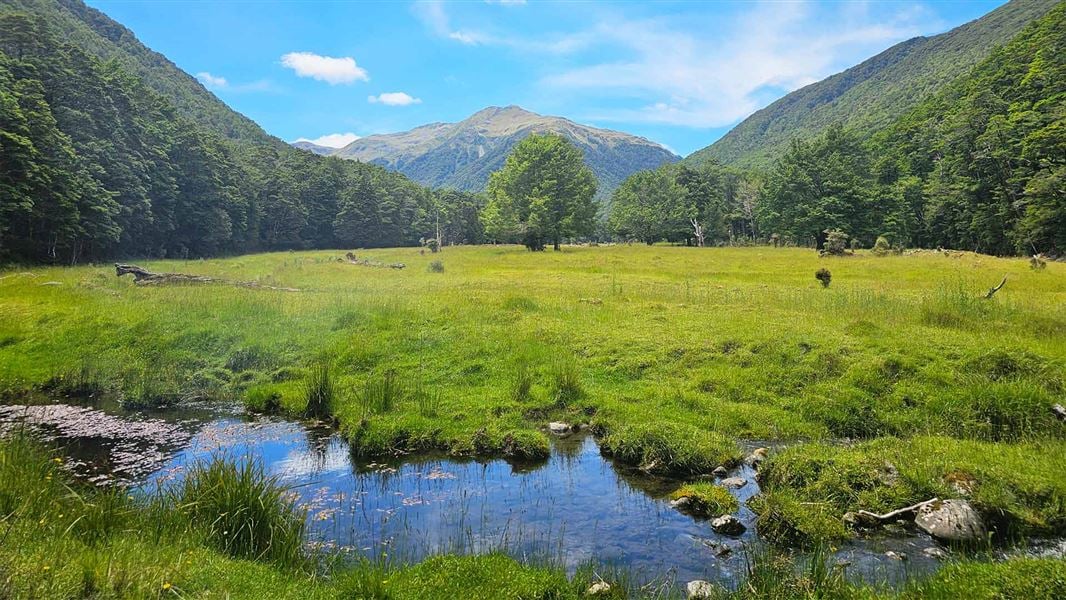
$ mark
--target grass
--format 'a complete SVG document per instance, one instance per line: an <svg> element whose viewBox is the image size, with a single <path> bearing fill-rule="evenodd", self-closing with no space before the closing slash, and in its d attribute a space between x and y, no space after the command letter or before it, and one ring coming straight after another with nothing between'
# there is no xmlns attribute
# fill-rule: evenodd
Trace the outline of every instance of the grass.
<svg viewBox="0 0 1066 600"><path fill-rule="evenodd" d="M676 500L687 498L686 510L699 515L709 517L716 517L736 512L739 508L739 502L727 489L721 486L706 482L695 482L683 486L671 494L671 499Z"/></svg>
<svg viewBox="0 0 1066 600"><path fill-rule="evenodd" d="M1037 272L1024 260L929 252L879 257L863 252L844 258L819 258L810 250L762 248L594 247L544 254L501 246L448 248L446 272L431 272L431 258L413 249L368 250L373 260L407 263L405 270L359 268L334 260L339 252L288 252L203 261L149 261L146 267L301 288L293 293L225 286L136 287L106 267L11 269L0 273L0 396L14 400L36 390L74 397L115 395L132 404L178 403L188 398L239 399L256 409L335 419L357 454L367 456L429 450L531 459L547 457L549 445L542 428L548 421L589 422L605 453L651 472L692 478L740 460L739 440L776 440L792 445L768 465L766 493L758 502L761 533L809 545L850 535L839 520L846 509L890 509L933 495L957 495L944 479L956 471L972 474L980 484L973 499L1004 535L1066 534L1062 499L1066 430L1049 409L1066 394L1066 265L1056 262ZM888 459L901 475L893 485L870 484L868 478ZM822 267L832 269L833 283L826 290L810 275ZM990 301L981 296L1005 274L1009 283Z"/></svg>

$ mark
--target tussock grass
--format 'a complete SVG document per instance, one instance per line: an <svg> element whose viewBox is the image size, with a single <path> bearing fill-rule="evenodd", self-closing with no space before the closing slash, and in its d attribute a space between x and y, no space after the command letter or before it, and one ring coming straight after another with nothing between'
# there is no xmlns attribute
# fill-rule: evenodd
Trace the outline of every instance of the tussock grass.
<svg viewBox="0 0 1066 600"><path fill-rule="evenodd" d="M736 512L739 508L739 503L729 490L719 485L707 482L695 482L683 486L671 494L671 498L675 500L688 497L688 504L685 510L704 516L715 517Z"/></svg>
<svg viewBox="0 0 1066 600"><path fill-rule="evenodd" d="M333 418L335 395L335 388L331 376L329 363L324 361L314 365L309 371L305 385L305 396L306 400L304 412L305 416L329 421ZM264 403L268 408L272 405L271 401L265 399Z"/></svg>

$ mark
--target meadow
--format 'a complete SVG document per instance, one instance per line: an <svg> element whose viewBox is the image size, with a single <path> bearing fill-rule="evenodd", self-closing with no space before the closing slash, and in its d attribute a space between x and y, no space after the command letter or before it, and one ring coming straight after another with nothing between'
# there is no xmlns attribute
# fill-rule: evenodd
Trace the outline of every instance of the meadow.
<svg viewBox="0 0 1066 600"><path fill-rule="evenodd" d="M548 455L548 422L588 425L604 453L653 473L691 481L742 459L741 442L759 442L776 448L759 472L764 493L757 503L760 535L788 547L814 548L853 536L841 521L844 512L861 509L883 512L929 498L959 496L954 481L974 481L971 498L1002 539L1066 535L1066 427L1050 409L1066 395L1066 265L1055 263L1036 271L1025 261L958 252L820 258L812 250L791 248L690 248L659 246L565 247L562 252L531 253L515 246L449 247L438 255L413 249L359 251L359 258L407 265L396 269L350 264L339 251L277 253L200 261L151 261L137 264L155 272L179 272L300 290L286 291L219 284L138 286L108 265L61 268L10 269L0 274L0 394L9 402L61 397L112 396L131 406L157 406L197 399L244 402L250 409L335 422L361 457L434 451L526 461ZM465 568L531 582L528 597L572 597L588 583L547 568L520 566L504 556L444 557L398 572L410 580ZM985 591L1032 570L1062 582L1062 561L1033 561L1033 566L962 564L944 569L936 582L949 598L959 581L981 582ZM179 574L186 550L210 554L217 582L239 569L198 536L167 544ZM83 539L61 527L18 553L61 539L72 560L88 561ZM5 513L14 514L21 477L9 461L0 496ZM33 561L8 550L0 562L0 572L31 578ZM308 577L260 559L253 567L301 587ZM136 572L138 551L127 538L119 563ZM18 539L32 540L36 513L17 522ZM813 274L823 266L833 273L825 289ZM983 296L1006 275L1007 284L989 300ZM179 575L154 574L152 579L145 590ZM899 476L882 477L887 462ZM876 593L845 587L848 595Z"/></svg>

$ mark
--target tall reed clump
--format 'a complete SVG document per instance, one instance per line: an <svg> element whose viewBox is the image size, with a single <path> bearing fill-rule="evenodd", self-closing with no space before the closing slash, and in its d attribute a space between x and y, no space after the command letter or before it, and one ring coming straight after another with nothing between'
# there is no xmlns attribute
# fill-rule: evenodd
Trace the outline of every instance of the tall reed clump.
<svg viewBox="0 0 1066 600"><path fill-rule="evenodd" d="M304 413L306 417L324 420L332 420L335 389L332 381L328 362L323 361L313 366L309 371L305 387L306 399L306 407Z"/></svg>
<svg viewBox="0 0 1066 600"><path fill-rule="evenodd" d="M305 566L307 558L303 550L306 525L305 512L297 507L295 499L288 489L274 476L268 475L259 459L230 460L224 457L215 457L209 461L197 463L189 470L181 484L171 492L171 503L182 515L190 527L203 533L206 542L216 549L236 558L268 561L283 567L298 568Z"/></svg>
<svg viewBox="0 0 1066 600"><path fill-rule="evenodd" d="M511 383L511 399L515 402L521 403L531 399L531 393L534 379L532 371L524 360L523 361L518 363L514 376Z"/></svg>
<svg viewBox="0 0 1066 600"><path fill-rule="evenodd" d="M371 416L390 412L393 408L404 396L403 386L397 381L396 372L390 369L378 376L371 376L365 383L362 391L358 397L364 420Z"/></svg>

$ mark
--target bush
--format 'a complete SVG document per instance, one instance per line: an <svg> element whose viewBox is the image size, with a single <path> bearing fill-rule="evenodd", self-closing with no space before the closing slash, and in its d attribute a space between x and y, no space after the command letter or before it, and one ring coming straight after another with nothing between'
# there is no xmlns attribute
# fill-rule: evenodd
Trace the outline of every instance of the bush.
<svg viewBox="0 0 1066 600"><path fill-rule="evenodd" d="M873 254L877 256L887 256L892 250L891 244L885 236L879 236L876 241L872 249Z"/></svg>
<svg viewBox="0 0 1066 600"><path fill-rule="evenodd" d="M824 246L823 252L828 255L839 256L847 254L848 235L839 229L825 230L827 237Z"/></svg>
<svg viewBox="0 0 1066 600"><path fill-rule="evenodd" d="M822 283L823 288L828 288L830 284L831 278L831 273L828 269L824 268L820 268L815 274L815 278Z"/></svg>
<svg viewBox="0 0 1066 600"><path fill-rule="evenodd" d="M443 273L445 270L443 263L439 260L436 260L429 263L428 267L428 271L432 273Z"/></svg>
<svg viewBox="0 0 1066 600"><path fill-rule="evenodd" d="M218 550L236 558L264 560L288 567L304 565L303 543L306 525L304 512L298 509L289 489L281 485L276 477L268 475L260 461L251 459L232 461L216 457L210 461L195 464L178 487L172 491L170 500L192 527L204 533L207 543Z"/></svg>

